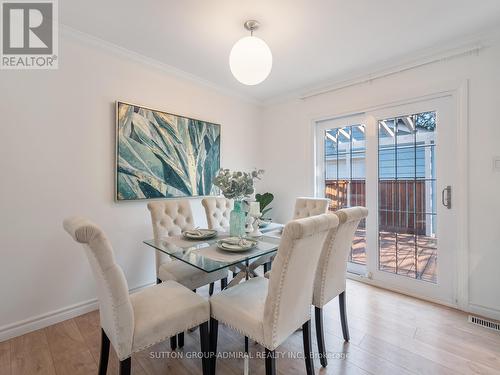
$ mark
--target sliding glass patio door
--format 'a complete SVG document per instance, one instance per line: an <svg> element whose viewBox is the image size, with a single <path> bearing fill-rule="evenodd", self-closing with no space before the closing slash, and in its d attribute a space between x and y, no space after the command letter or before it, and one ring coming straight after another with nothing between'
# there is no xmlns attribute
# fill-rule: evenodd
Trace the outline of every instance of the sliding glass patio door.
<svg viewBox="0 0 500 375"><path fill-rule="evenodd" d="M455 300L455 258L457 221L452 196L456 178L457 135L453 101L451 97L444 97L384 108L353 116L316 122L316 195L332 198L331 210L358 205L367 206L370 212L369 217L358 229L349 258L348 271L361 275L384 287L453 304Z"/></svg>

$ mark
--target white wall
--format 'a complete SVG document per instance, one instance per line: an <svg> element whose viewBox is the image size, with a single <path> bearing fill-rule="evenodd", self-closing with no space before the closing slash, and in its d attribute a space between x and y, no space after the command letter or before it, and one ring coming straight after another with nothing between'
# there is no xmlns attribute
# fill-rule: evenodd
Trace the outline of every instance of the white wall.
<svg viewBox="0 0 500 375"><path fill-rule="evenodd" d="M140 242L153 236L145 201L114 203L114 148L115 126L114 101L121 100L222 124L222 166L233 168L256 168L256 126L261 111L256 105L186 79L181 79L154 66L139 62L126 53L108 49L88 40L64 32L61 42L59 71L0 71L0 113L1 117L0 180L0 338L50 323L51 319L15 329L11 326L38 317L94 299L96 295L90 270L81 247L74 243L61 227L64 217L77 214L87 216L102 226L114 245L118 262L124 269L130 288L139 287L155 281L153 251ZM192 204L198 224L204 225L205 219L199 199L192 199Z"/></svg>
<svg viewBox="0 0 500 375"><path fill-rule="evenodd" d="M470 242L469 257L469 301L471 309L493 317L500 318L500 271L500 232L499 228L500 216L500 174L492 170L492 157L500 155L500 127L499 118L500 88L500 46L483 49L478 55L466 56L425 66L363 84L312 97L305 100L291 99L265 108L261 129L267 135L261 138L265 142L262 146L264 150L266 174L263 189L275 193L274 215L276 220L285 221L291 217L294 198L298 196L313 196L314 190L313 130L312 120L335 114L354 112L411 96L413 92L432 93L435 88L470 79L469 94L469 170L469 238Z"/></svg>
<svg viewBox="0 0 500 375"><path fill-rule="evenodd" d="M0 71L0 113L1 117L0 182L0 339L49 323L90 307L95 294L92 276L82 251L63 230L61 224L64 217L76 214L86 215L102 225L114 245L118 261L124 269L131 289L154 282L154 254L141 241L152 236L146 202L115 203L113 199L114 143L114 102L118 99L222 124L222 165L231 168L265 167L266 174L259 191L268 190L276 194L273 215L276 220L285 221L291 217L295 196L314 194L314 180L312 119L336 113L349 112L405 97L409 90L424 91L449 81L470 79L470 192L470 282L469 287L470 303L487 315L500 316L500 271L500 233L498 229L500 206L500 173L492 172L492 157L499 154L500 127L498 123L498 104L500 100L500 47L490 48L479 54L432 65L305 100L289 100L262 110L254 104L166 72L154 66L139 62L134 57L63 33L60 51L60 69L55 71ZM197 220L202 226L205 219L198 199L192 199L192 205Z"/></svg>

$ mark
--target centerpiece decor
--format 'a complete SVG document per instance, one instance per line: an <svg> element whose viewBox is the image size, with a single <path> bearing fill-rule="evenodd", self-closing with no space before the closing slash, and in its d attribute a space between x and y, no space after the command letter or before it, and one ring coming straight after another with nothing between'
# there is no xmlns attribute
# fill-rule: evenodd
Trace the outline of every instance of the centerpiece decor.
<svg viewBox="0 0 500 375"><path fill-rule="evenodd" d="M214 185L220 189L225 198L234 199L234 207L230 214L230 236L235 236L242 237L245 233L245 224L246 218L242 203L244 199L250 197L254 192L254 182L257 178L260 180L265 170L255 170L251 172L231 171L228 169L220 169L213 181Z"/></svg>

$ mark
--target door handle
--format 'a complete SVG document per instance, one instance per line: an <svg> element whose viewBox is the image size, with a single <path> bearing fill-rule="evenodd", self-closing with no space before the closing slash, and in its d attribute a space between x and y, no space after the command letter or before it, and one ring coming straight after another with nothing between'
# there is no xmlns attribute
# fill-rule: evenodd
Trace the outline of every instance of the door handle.
<svg viewBox="0 0 500 375"><path fill-rule="evenodd" d="M451 186L447 185L442 191L442 203L446 208L451 209Z"/></svg>

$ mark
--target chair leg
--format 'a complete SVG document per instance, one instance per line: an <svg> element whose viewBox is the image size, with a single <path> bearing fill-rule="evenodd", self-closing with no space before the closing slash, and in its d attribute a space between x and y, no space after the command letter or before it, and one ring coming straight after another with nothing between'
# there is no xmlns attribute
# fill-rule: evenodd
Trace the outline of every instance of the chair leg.
<svg viewBox="0 0 500 375"><path fill-rule="evenodd" d="M215 375L216 371L217 348L218 334L218 321L215 319L211 318L210 321L210 340L209 344L210 358L210 373L211 375Z"/></svg>
<svg viewBox="0 0 500 375"><path fill-rule="evenodd" d="M244 338L244 350L245 354L244 359L244 374L248 374L249 372L249 355L248 357L249 349L249 339L246 335Z"/></svg>
<svg viewBox="0 0 500 375"><path fill-rule="evenodd" d="M176 350L177 346L177 335L170 337L170 342L171 350Z"/></svg>
<svg viewBox="0 0 500 375"><path fill-rule="evenodd" d="M214 291L214 283L212 283L214 282L210 283L209 288L209 296L212 296Z"/></svg>
<svg viewBox="0 0 500 375"><path fill-rule="evenodd" d="M302 329L303 327L303 335L304 355L307 375L314 375L314 368L312 348L311 331L311 321L309 320L303 324Z"/></svg>
<svg viewBox="0 0 500 375"><path fill-rule="evenodd" d="M323 315L322 308L315 307L315 316L316 334L318 349L320 358L320 362L323 367L327 367L328 363L327 364L326 350L324 336L323 319Z"/></svg>
<svg viewBox="0 0 500 375"><path fill-rule="evenodd" d="M267 273L269 270L269 265L268 263L264 263L263 265L264 273Z"/></svg>
<svg viewBox="0 0 500 375"><path fill-rule="evenodd" d="M182 333L179 333L177 338L178 344L178 346L179 348L183 348L184 344L184 332L180 332Z"/></svg>
<svg viewBox="0 0 500 375"><path fill-rule="evenodd" d="M275 351L270 351L272 350L265 349L265 365L266 375L276 375L276 364Z"/></svg>
<svg viewBox="0 0 500 375"><path fill-rule="evenodd" d="M207 321L199 326L200 334L200 338L202 357L202 363L203 375L209 375L211 370L210 369L210 344L209 325Z"/></svg>
<svg viewBox="0 0 500 375"><path fill-rule="evenodd" d="M122 361L120 361L119 375L130 375L131 373L131 357L128 358Z"/></svg>
<svg viewBox="0 0 500 375"><path fill-rule="evenodd" d="M227 278L227 277L220 280L221 286L221 290L224 290L227 286Z"/></svg>
<svg viewBox="0 0 500 375"><path fill-rule="evenodd" d="M101 375L106 375L108 363L110 346L110 342L109 339L103 329L101 327L101 349L99 363L99 367L98 374Z"/></svg>
<svg viewBox="0 0 500 375"><path fill-rule="evenodd" d="M340 314L342 329L344 340L348 342L350 338L348 327L346 312L346 300L345 291L339 294L339 304Z"/></svg>

